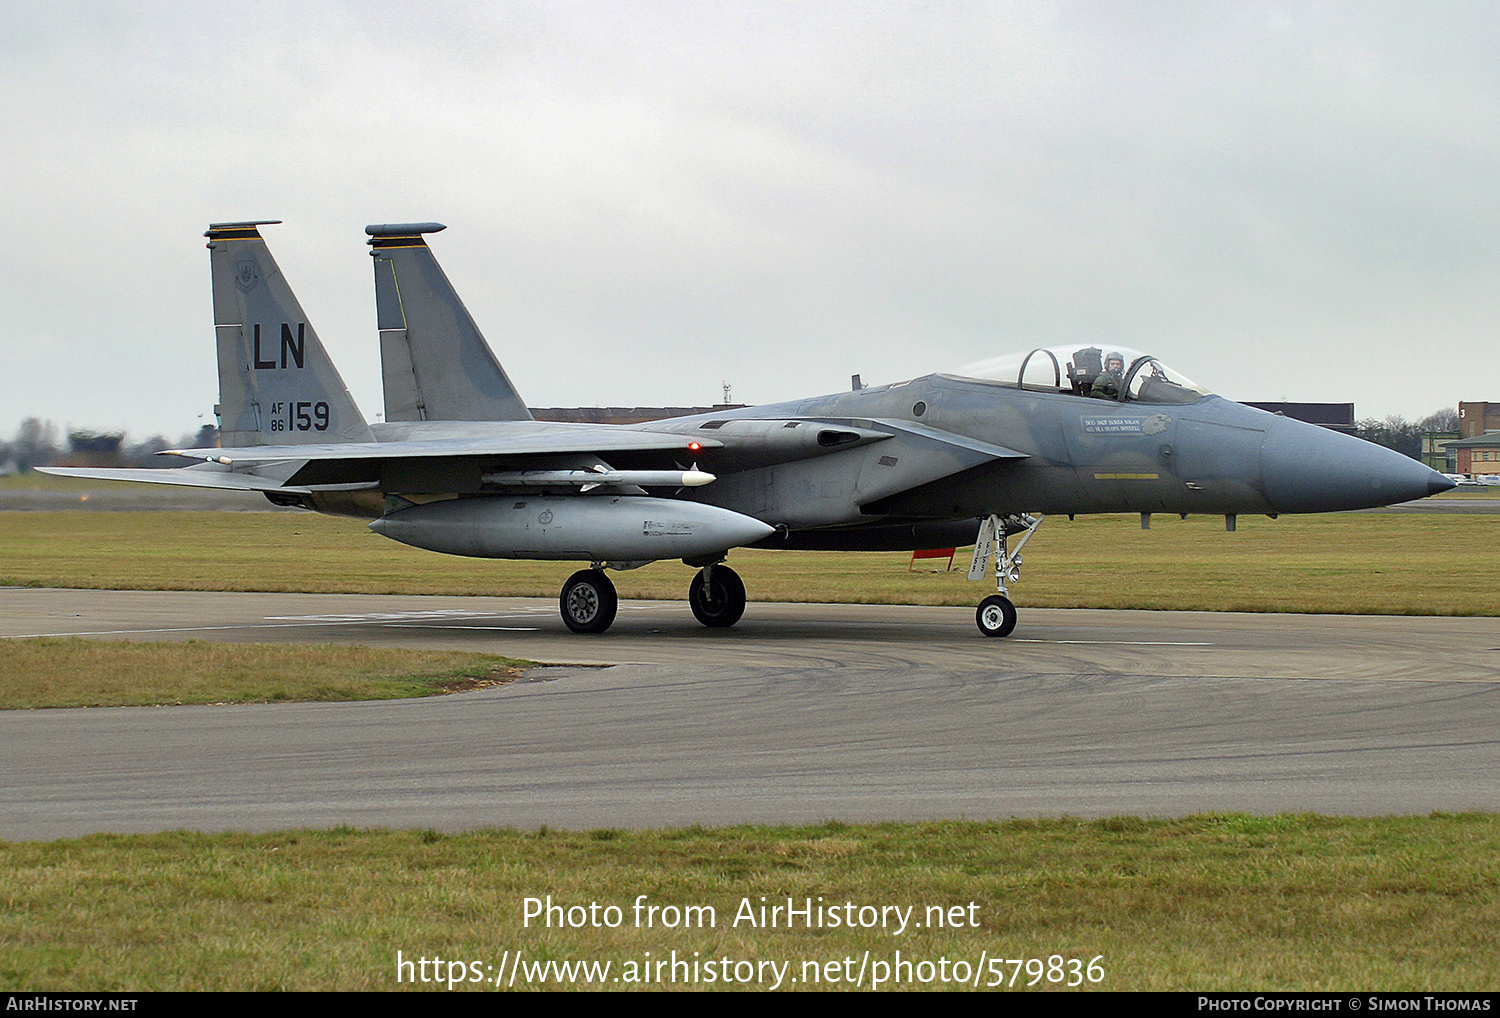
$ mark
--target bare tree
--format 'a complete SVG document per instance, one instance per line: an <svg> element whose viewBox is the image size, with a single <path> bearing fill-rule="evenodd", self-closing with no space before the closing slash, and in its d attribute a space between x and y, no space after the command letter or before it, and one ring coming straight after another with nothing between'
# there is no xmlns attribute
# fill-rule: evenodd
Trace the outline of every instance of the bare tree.
<svg viewBox="0 0 1500 1018"><path fill-rule="evenodd" d="M1418 427L1424 432L1459 432L1459 418L1456 408L1446 407L1433 412L1419 422Z"/></svg>
<svg viewBox="0 0 1500 1018"><path fill-rule="evenodd" d="M24 471L38 465L46 465L58 455L58 430L55 423L35 417L28 417L21 423L13 447L18 468Z"/></svg>
<svg viewBox="0 0 1500 1018"><path fill-rule="evenodd" d="M155 454L165 449L174 448L164 436L156 435L128 447L124 452L123 460L133 466L161 467L176 466L181 464L164 462L171 457L157 457Z"/></svg>
<svg viewBox="0 0 1500 1018"><path fill-rule="evenodd" d="M1391 415L1380 421L1370 418L1356 421L1355 433L1358 437L1401 453L1415 459L1421 459L1421 426L1407 422L1401 415Z"/></svg>
<svg viewBox="0 0 1500 1018"><path fill-rule="evenodd" d="M184 434L178 441L175 448L212 448L216 446L218 441L218 428L211 424L205 424L196 431Z"/></svg>

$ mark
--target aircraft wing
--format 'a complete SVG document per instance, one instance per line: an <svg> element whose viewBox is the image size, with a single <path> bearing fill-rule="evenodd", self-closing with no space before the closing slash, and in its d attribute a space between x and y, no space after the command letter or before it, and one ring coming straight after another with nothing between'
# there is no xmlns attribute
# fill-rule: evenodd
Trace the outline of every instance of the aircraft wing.
<svg viewBox="0 0 1500 1018"><path fill-rule="evenodd" d="M966 458L979 456L971 465L994 460L1020 461L1030 458L1029 454L990 443L908 421L887 419L874 419L867 421L852 421L848 423L885 429L967 454Z"/></svg>
<svg viewBox="0 0 1500 1018"><path fill-rule="evenodd" d="M95 468L37 467L38 472L57 476L212 488L224 490L279 491L307 495L312 489L285 485L281 479L235 471L223 465L210 463L181 468L152 469L148 468ZM372 485L362 483L353 485L337 485L336 489L347 490L366 488ZM324 491L329 486L320 486Z"/></svg>
<svg viewBox="0 0 1500 1018"><path fill-rule="evenodd" d="M315 490L360 490L378 487L379 462L404 461L410 465L465 458L499 459L656 452L711 459L720 451L730 457L729 469L741 469L838 452L877 442L889 444L893 469L884 469L861 485L862 504L988 462L1025 460L1024 453L905 421L818 418L800 422L812 426L793 443L785 421L743 421L755 429L747 434L729 426L715 432L719 437L603 426L529 428L522 432L371 442L170 450L166 454L206 460L192 467L173 469L52 467L43 471L55 475L236 490L270 491L305 494Z"/></svg>
<svg viewBox="0 0 1500 1018"><path fill-rule="evenodd" d="M987 464L1019 464L1031 457L1026 453L905 419L825 417L702 416L650 423L642 427L686 435L712 434L724 447L702 453L699 466L720 476L826 457L843 462L842 468L831 462L829 476L846 476L854 486L854 500L861 506ZM858 464L850 475L850 464Z"/></svg>
<svg viewBox="0 0 1500 1018"><path fill-rule="evenodd" d="M869 418L803 417L743 417L706 419L702 416L653 422L640 426L654 433L678 434L695 437L705 447L716 451L706 458L725 471L752 469L840 453L879 442L920 443L931 449L942 449L972 462L967 465L993 460L1024 460L1028 454L904 420ZM722 448L705 440L710 434Z"/></svg>
<svg viewBox="0 0 1500 1018"><path fill-rule="evenodd" d="M1030 458L1028 454L909 421L884 419L862 422L873 428L888 429L892 439L881 446L882 455L876 464L869 465L861 472L857 485L856 501L864 507L898 494L986 464L1017 464Z"/></svg>
<svg viewBox="0 0 1500 1018"><path fill-rule="evenodd" d="M381 464L397 461L421 471L424 465L468 459L544 458L552 456L605 455L629 453L666 453L689 459L707 448L717 448L722 444L713 439L635 431L610 426L528 429L522 432L364 443L312 444L288 446L258 446L212 449L170 450L165 454L201 458L226 468L276 464L295 465L285 486L309 485L324 489L333 486L353 488L375 486L381 475Z"/></svg>
<svg viewBox="0 0 1500 1018"><path fill-rule="evenodd" d="M201 458L225 465L263 463L277 461L334 461L468 457L492 457L651 451L692 453L705 448L717 448L722 444L713 439L603 428L584 431L553 431L507 436L484 436L364 443L313 444L288 446L258 446L205 450L167 450L164 454Z"/></svg>

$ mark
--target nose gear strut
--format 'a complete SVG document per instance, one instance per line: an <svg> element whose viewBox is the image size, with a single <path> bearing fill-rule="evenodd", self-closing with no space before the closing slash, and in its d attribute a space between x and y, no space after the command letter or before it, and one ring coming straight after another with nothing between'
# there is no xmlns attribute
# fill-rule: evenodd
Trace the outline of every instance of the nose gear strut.
<svg viewBox="0 0 1500 1018"><path fill-rule="evenodd" d="M1003 516L991 514L981 524L967 578L971 580L983 579L991 558L995 558L997 594L984 598L976 612L976 623L981 632L990 637L1006 637L1014 630L1017 616L1015 607L1008 597L1008 586L1019 581L1022 562L1020 551L1046 518L1042 515L1014 514ZM1008 538L1013 534L1022 534L1013 551L1009 547Z"/></svg>

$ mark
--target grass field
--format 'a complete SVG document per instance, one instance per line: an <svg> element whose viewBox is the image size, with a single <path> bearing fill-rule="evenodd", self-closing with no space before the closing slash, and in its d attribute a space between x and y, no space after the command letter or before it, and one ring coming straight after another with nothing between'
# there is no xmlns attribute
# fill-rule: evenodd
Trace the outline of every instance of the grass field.
<svg viewBox="0 0 1500 1018"><path fill-rule="evenodd" d="M1338 613L1500 615L1500 515L1335 514L1271 519L1242 517L1237 533L1224 533L1221 519L1157 516L1150 531L1142 531L1135 516L1049 518L1026 548L1026 565L1012 596L1020 606ZM355 520L286 513L0 512L0 585L69 587L554 596L576 564L464 559L421 551L378 537ZM963 552L952 574L908 573L908 554L742 551L732 552L731 563L744 576L751 600L972 605L992 589L992 581L967 583ZM623 598L682 599L691 573L679 562L612 574Z"/></svg>
<svg viewBox="0 0 1500 1018"><path fill-rule="evenodd" d="M633 986L651 960L713 961L783 964L783 988L849 988L869 951L864 974L897 977L896 951L913 966L894 987L956 987L957 977L1056 988L1055 979L1103 989L1496 990L1500 978L1500 819L1488 816L1377 819L1212 815L1173 820L1058 820L625 832L296 832L273 834L100 836L41 844L0 844L0 989L176 990L382 990L425 985L416 969L398 986L396 957L462 962L423 970L460 988L482 988L519 953L522 963L609 961L603 979L545 977L522 967L516 986ZM863 905L912 907L904 933L889 928L758 928L743 921L742 900L758 913L762 897L769 904ZM526 897L561 906L598 904L598 927L523 926ZM635 926L637 896L659 906L711 906L700 928ZM750 985L769 987L775 975L763 965ZM670 984L668 968L649 985Z"/></svg>
<svg viewBox="0 0 1500 1018"><path fill-rule="evenodd" d="M77 639L0 640L0 709L185 704L396 699L463 691L511 681L530 663L486 654L329 645L319 646L206 643L197 641L142 643Z"/></svg>
<svg viewBox="0 0 1500 1018"><path fill-rule="evenodd" d="M30 471L0 476L0 492L9 491L74 491L83 492L91 490L127 490L140 487L130 482L106 481L85 478L59 477Z"/></svg>
<svg viewBox="0 0 1500 1018"><path fill-rule="evenodd" d="M883 961L899 987L954 987L958 974L1050 989L1097 960L1098 989L1493 990L1500 988L1500 817L1472 815L1365 819L1215 814L1177 819L1044 820L664 831L300 831L266 835L174 833L0 845L0 990L379 990L440 985L397 981L396 956L462 962L421 971L471 989L509 963L610 962L604 981L519 968L518 986L636 986L653 961L729 961L767 987L779 971L802 987L844 988L866 962L864 987ZM1233 535L1218 520L1159 518L1143 533L1133 517L1050 519L1031 543L1016 600L1026 605L1499 615L1500 516L1346 515L1242 520ZM356 522L293 513L0 513L0 583L36 586L555 595L573 564L474 561L419 552L376 537ZM421 695L506 679L515 663L471 654L435 655L342 648L106 644L71 641L0 641L0 675L15 706L55 703L155 703ZM906 554L734 552L753 599L973 605L990 587L950 575L908 574ZM979 918L979 928L774 930L731 925L744 898L753 906L822 897L824 904L891 905ZM523 928L524 899L549 895L560 904L621 908L619 928ZM718 923L706 929L636 929L630 905L642 894L653 904L713 906ZM668 562L615 576L623 597L682 598L690 571ZM326 668L295 689L281 677ZM897 950L912 968L894 970Z"/></svg>

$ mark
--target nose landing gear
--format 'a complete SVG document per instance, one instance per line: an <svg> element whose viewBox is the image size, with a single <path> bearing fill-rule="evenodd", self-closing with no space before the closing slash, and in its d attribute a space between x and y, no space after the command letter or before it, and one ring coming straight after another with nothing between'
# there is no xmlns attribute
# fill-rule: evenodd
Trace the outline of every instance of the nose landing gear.
<svg viewBox="0 0 1500 1018"><path fill-rule="evenodd" d="M990 637L1006 637L1013 631L1017 618L1017 612L1012 602L1004 595L991 595L981 602L976 613L976 622L981 632Z"/></svg>
<svg viewBox="0 0 1500 1018"><path fill-rule="evenodd" d="M1016 625L1017 613L1014 605L1008 597L1008 584L1018 582L1022 563L1020 550L1040 526L1045 517L1021 514L1004 516L991 515L981 525L968 575L969 580L982 579L987 571L990 558L995 558L997 593L984 599L976 610L976 625L985 636L1000 638L1010 635ZM1013 552L1008 546L1008 536L1023 533Z"/></svg>

